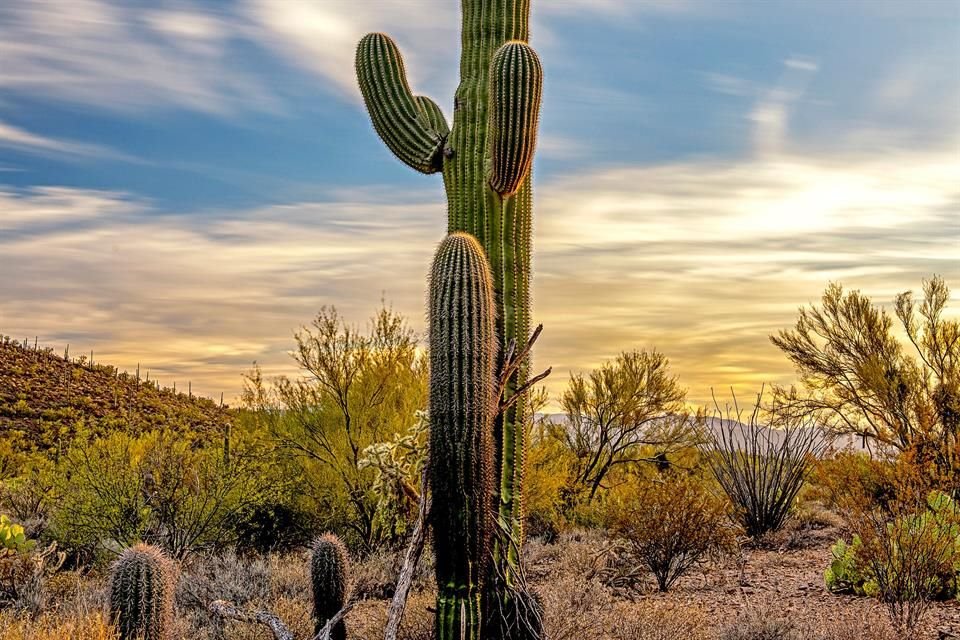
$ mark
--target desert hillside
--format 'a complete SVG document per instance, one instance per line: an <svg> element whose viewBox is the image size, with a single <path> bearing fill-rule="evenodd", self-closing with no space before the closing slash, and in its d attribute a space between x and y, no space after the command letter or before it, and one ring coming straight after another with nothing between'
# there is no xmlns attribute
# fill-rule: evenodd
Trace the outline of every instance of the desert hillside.
<svg viewBox="0 0 960 640"><path fill-rule="evenodd" d="M217 430L232 420L231 411L210 399L159 386L143 376L120 371L111 365L91 364L86 356L74 357L0 337L0 433L9 434L20 431L24 437L13 439L24 448L47 448L56 446L57 440L68 437L82 427L100 435L117 428L135 434L156 429L181 428L200 431Z"/></svg>

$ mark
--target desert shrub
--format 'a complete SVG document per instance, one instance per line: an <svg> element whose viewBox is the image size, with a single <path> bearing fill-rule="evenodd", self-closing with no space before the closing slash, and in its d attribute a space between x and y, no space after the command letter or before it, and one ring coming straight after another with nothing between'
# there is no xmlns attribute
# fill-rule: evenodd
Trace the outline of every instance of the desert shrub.
<svg viewBox="0 0 960 640"><path fill-rule="evenodd" d="M418 348L418 338L402 315L385 306L376 311L366 332L348 323L331 307L322 308L312 323L295 334L296 347L291 354L303 374L292 378L281 377L268 385L257 367L247 375L243 403L289 457L297 475L311 486L305 493L314 512L326 514L319 526L337 531L353 547L367 553L384 542L397 542L407 525L391 517L385 518L373 486L377 475L371 467L361 468L362 451L372 445L385 442L408 427L411 415L426 404L427 361Z"/></svg>
<svg viewBox="0 0 960 640"><path fill-rule="evenodd" d="M736 403L722 411L717 407L717 415L707 433L706 449L708 462L718 482L734 506L734 514L748 535L755 538L781 528L794 505L795 499L816 458L825 448L826 440L814 414L797 419L780 412L778 404L765 411L761 409L762 390L753 411L747 418Z"/></svg>
<svg viewBox="0 0 960 640"><path fill-rule="evenodd" d="M668 453L689 446L696 438L696 427L702 415L690 415L685 402L686 392L670 369L668 358L655 351L626 351L585 376L578 373L571 376L568 387L559 400L567 417L564 424L554 425L553 435L565 445L571 455L570 473L567 485L572 500L591 502L616 470L635 466L639 462L662 464Z"/></svg>
<svg viewBox="0 0 960 640"><path fill-rule="evenodd" d="M809 478L809 492L811 497L819 499L829 506L845 511L850 505L851 498L859 502L865 501L877 506L884 507L897 496L896 478L899 474L896 461L885 457L875 457L863 452L843 450L821 458L816 461Z"/></svg>
<svg viewBox="0 0 960 640"><path fill-rule="evenodd" d="M836 592L850 592L878 597L886 605L895 627L904 634L912 631L923 617L931 600L956 597L960 565L960 508L947 494L932 491L921 503L901 499L888 510L875 507L862 510L852 515L850 524L856 533L850 546L841 541L832 548L833 560L824 575L829 590Z"/></svg>
<svg viewBox="0 0 960 640"><path fill-rule="evenodd" d="M315 516L304 509L301 505L285 496L267 496L265 502L254 506L237 517L234 527L237 549L244 552L266 553L280 551L288 551L304 545L313 534L315 526ZM281 498L276 502L274 498Z"/></svg>
<svg viewBox="0 0 960 640"><path fill-rule="evenodd" d="M734 544L733 533L727 521L726 505L712 494L697 478L668 472L655 481L640 484L632 499L611 511L612 529L616 535L626 540L626 555L636 564L644 566L654 574L660 591L667 591L677 579L712 552L722 552L731 549Z"/></svg>
<svg viewBox="0 0 960 640"><path fill-rule="evenodd" d="M54 535L72 548L116 550L142 540L160 545L178 560L199 549L232 544L237 538L236 525L274 492L283 492L283 480L271 472L269 463L255 447L237 444L228 458L220 447L192 441L176 433L153 433L137 438L118 431L106 437L89 441L77 440L66 455L58 489L57 507L53 514Z"/></svg>
<svg viewBox="0 0 960 640"><path fill-rule="evenodd" d="M31 455L21 454L17 456L16 475L9 475L0 481L0 512L7 513L23 525L28 535L38 537L45 532L48 520L50 504L56 481L56 471L54 463L44 456L35 454Z"/></svg>
<svg viewBox="0 0 960 640"><path fill-rule="evenodd" d="M569 491L567 483L572 467L572 455L563 442L555 436L555 426L542 419L529 426L527 433L527 451L523 489L527 536L541 538L548 542L554 541L569 526L570 520L567 510ZM542 410L542 406L533 409L527 414L533 416L537 410Z"/></svg>
<svg viewBox="0 0 960 640"><path fill-rule="evenodd" d="M271 595L271 573L269 563L265 557L240 558L235 552L228 551L220 554L200 554L190 559L181 574L177 584L177 603L188 608L205 609L210 602L217 599L223 599L241 606L268 601Z"/></svg>
<svg viewBox="0 0 960 640"><path fill-rule="evenodd" d="M390 599L394 596L397 577L404 558L402 553L385 548L381 548L363 558L352 566L352 591L356 599ZM412 585L414 592L434 587L433 551L428 545L425 549L422 557L415 570Z"/></svg>

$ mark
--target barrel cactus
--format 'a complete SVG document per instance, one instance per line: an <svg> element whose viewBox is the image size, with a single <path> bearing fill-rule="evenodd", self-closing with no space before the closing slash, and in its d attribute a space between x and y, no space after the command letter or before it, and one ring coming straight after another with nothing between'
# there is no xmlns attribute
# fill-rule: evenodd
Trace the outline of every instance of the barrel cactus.
<svg viewBox="0 0 960 640"><path fill-rule="evenodd" d="M311 582L313 594L313 615L316 635L344 606L348 596L349 582L349 554L343 542L334 534L328 533L319 537L312 546L311 561ZM347 635L345 622L341 619L332 629L329 640L346 640Z"/></svg>
<svg viewBox="0 0 960 640"><path fill-rule="evenodd" d="M109 605L111 618L115 621L121 640L169 640L173 609L174 587L174 573L173 564L159 548L145 544L139 544L125 550L114 563L111 571Z"/></svg>
<svg viewBox="0 0 960 640"><path fill-rule="evenodd" d="M535 51L528 45L530 0L462 0L461 79L454 97L452 128L434 100L412 93L398 47L388 36L378 32L364 36L357 47L356 62L358 81L373 126L388 148L404 163L423 174L442 173L448 201L447 232L471 234L483 249L493 278L495 353L494 372L502 369L509 344L525 345L530 333L530 268L532 211L531 168L536 141L542 89L542 67ZM512 608L508 600L519 582L519 550L523 540L522 480L524 457L524 426L526 406L520 401L493 416L493 471L492 502L495 514L495 531L505 534L494 536L483 604L490 621L495 621L496 612ZM508 379L502 391L508 401L528 380L527 366L521 366ZM519 637L506 629L490 630L491 637L511 638Z"/></svg>

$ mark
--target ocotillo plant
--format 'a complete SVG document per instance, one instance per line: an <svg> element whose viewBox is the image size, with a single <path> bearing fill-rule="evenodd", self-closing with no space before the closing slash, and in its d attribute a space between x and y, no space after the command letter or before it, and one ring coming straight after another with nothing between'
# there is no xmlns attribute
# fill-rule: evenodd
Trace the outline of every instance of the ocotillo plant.
<svg viewBox="0 0 960 640"><path fill-rule="evenodd" d="M473 236L465 233L453 233L446 237L437 250L430 277L429 312L430 368L430 482L434 500L430 516L434 531L437 589L436 635L439 640L480 638L482 621L481 592L490 558L493 527L493 453L492 430L496 405L494 368L496 355L493 282L483 248Z"/></svg>
<svg viewBox="0 0 960 640"><path fill-rule="evenodd" d="M321 536L314 542L311 557L311 582L313 594L313 615L316 635L344 606L348 595L349 581L349 557L346 547L336 535L328 533ZM342 619L331 629L330 640L346 640L347 636L345 623Z"/></svg>
<svg viewBox="0 0 960 640"><path fill-rule="evenodd" d="M173 609L174 588L172 563L159 548L144 544L139 544L124 551L115 562L111 571L109 605L111 617L116 623L121 640L169 640L170 627Z"/></svg>
<svg viewBox="0 0 960 640"><path fill-rule="evenodd" d="M532 204L530 177L541 99L542 69L535 51L528 45L530 0L463 0L461 79L453 101L453 125L449 128L436 102L411 92L399 50L389 37L380 33L367 34L357 47L356 66L361 92L377 133L400 160L421 173L442 172L448 200L448 232L466 231L478 239L485 250L493 276L499 367L510 343L525 344L530 330L530 243ZM500 535L494 543L491 586L503 581L509 587L516 575L523 534L521 489L524 449L524 405L521 401L497 416L494 425L495 502L500 530L510 534L507 541ZM528 375L526 366L517 368L504 387L504 395L510 397L523 385Z"/></svg>

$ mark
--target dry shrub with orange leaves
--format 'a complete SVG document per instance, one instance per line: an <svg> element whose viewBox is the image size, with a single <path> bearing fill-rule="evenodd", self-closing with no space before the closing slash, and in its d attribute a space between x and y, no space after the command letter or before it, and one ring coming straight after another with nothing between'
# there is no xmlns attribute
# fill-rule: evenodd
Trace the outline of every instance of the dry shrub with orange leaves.
<svg viewBox="0 0 960 640"><path fill-rule="evenodd" d="M734 531L729 522L726 503L711 493L700 479L680 473L668 472L650 481L638 484L636 492L624 503L611 508L611 531L627 541L626 556L635 563L646 567L655 576L659 590L664 593L681 576L712 553L731 551L735 546ZM633 574L620 576L627 580L640 578L635 569Z"/></svg>

